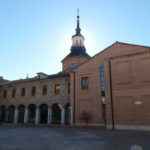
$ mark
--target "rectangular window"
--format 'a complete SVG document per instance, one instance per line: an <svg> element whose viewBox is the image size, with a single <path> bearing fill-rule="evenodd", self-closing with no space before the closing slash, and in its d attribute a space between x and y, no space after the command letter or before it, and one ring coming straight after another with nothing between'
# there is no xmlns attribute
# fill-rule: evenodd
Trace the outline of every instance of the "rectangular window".
<svg viewBox="0 0 150 150"><path fill-rule="evenodd" d="M87 77L81 77L81 89L83 90L87 90L89 86L89 78Z"/></svg>
<svg viewBox="0 0 150 150"><path fill-rule="evenodd" d="M100 80L100 84L101 92L101 96L105 96L105 84L106 80L105 82L105 77L104 64L101 64L99 67L99 74L100 78L99 76Z"/></svg>
<svg viewBox="0 0 150 150"><path fill-rule="evenodd" d="M14 98L16 95L16 89L13 89L12 92L12 97Z"/></svg>
<svg viewBox="0 0 150 150"><path fill-rule="evenodd" d="M26 91L25 88L22 88L21 91L21 96L25 96Z"/></svg>
<svg viewBox="0 0 150 150"><path fill-rule="evenodd" d="M55 92L54 90L55 94L56 95L60 94L60 84L55 84Z"/></svg>
<svg viewBox="0 0 150 150"><path fill-rule="evenodd" d="M35 96L36 92L36 88L37 87L33 86L31 91L31 95L34 96Z"/></svg>
<svg viewBox="0 0 150 150"><path fill-rule="evenodd" d="M70 94L70 83L68 83L68 94Z"/></svg>
<svg viewBox="0 0 150 150"><path fill-rule="evenodd" d="M4 98L7 98L7 90L4 90L3 95Z"/></svg>
<svg viewBox="0 0 150 150"><path fill-rule="evenodd" d="M47 87L48 86L44 85L42 91L42 95L47 95Z"/></svg>

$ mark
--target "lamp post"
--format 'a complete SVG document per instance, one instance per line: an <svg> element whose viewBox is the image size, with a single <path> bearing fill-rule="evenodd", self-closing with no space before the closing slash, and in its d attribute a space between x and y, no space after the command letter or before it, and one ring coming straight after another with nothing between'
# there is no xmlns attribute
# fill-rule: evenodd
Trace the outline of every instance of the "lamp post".
<svg viewBox="0 0 150 150"><path fill-rule="evenodd" d="M104 96L103 95L101 99L102 105L102 114L104 121L105 129L106 127L106 122L107 124L106 119L106 97Z"/></svg>
<svg viewBox="0 0 150 150"><path fill-rule="evenodd" d="M104 97L102 97L101 101L103 102L101 103L105 105L106 103L106 98Z"/></svg>

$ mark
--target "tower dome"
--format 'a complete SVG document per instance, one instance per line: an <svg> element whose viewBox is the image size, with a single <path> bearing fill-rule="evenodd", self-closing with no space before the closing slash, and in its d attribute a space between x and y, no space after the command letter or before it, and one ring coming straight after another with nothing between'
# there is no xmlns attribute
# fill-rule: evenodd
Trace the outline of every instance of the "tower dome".
<svg viewBox="0 0 150 150"><path fill-rule="evenodd" d="M77 55L75 56L79 55L88 56L87 52L86 54L86 49L84 45L84 40L85 40L83 35L81 34L80 21L79 11L78 10L77 19L77 26L75 30L76 31L75 35L72 36L72 42L71 51L70 55Z"/></svg>
<svg viewBox="0 0 150 150"><path fill-rule="evenodd" d="M78 10L77 19L77 25L75 30L75 34L72 37L72 44L70 49L70 53L62 60L63 64L63 70L76 68L79 65L85 61L91 58L86 52L86 49L84 45L84 41L85 39L83 35L81 34L80 21L79 11Z"/></svg>

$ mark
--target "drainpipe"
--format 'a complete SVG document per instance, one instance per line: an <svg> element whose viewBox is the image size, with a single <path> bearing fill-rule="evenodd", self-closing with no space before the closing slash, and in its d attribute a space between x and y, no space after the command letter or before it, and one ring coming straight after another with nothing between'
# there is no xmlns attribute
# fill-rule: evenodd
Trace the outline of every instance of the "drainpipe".
<svg viewBox="0 0 150 150"><path fill-rule="evenodd" d="M113 101L112 88L112 79L111 66L111 60L108 61L109 65L109 69L110 83L110 93L111 107L112 121L112 130L114 130L115 129L114 124L115 126L114 117L114 105Z"/></svg>
<svg viewBox="0 0 150 150"><path fill-rule="evenodd" d="M74 85L73 90L73 123L75 126L75 100L76 96L74 95L76 94L75 91L76 85L75 81L76 83L75 72L73 72L73 87Z"/></svg>

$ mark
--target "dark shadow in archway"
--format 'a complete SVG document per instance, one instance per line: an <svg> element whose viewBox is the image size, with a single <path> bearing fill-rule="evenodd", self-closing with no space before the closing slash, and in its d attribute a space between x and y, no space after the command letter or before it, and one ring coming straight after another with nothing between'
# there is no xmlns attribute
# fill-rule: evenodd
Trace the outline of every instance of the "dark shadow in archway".
<svg viewBox="0 0 150 150"><path fill-rule="evenodd" d="M24 105L20 105L18 108L18 123L24 123L24 118L25 110L25 106Z"/></svg>
<svg viewBox="0 0 150 150"><path fill-rule="evenodd" d="M60 124L61 122L61 110L58 104L56 103L52 105L52 124Z"/></svg>
<svg viewBox="0 0 150 150"><path fill-rule="evenodd" d="M12 105L8 107L8 123L13 123L14 122L14 118L15 106Z"/></svg>
<svg viewBox="0 0 150 150"><path fill-rule="evenodd" d="M39 109L40 107L40 123L42 124L46 124L47 123L48 115L48 105L44 104L40 105Z"/></svg>
<svg viewBox="0 0 150 150"><path fill-rule="evenodd" d="M0 105L0 121L1 123L5 122L6 112L6 108L3 104L1 107Z"/></svg>
<svg viewBox="0 0 150 150"><path fill-rule="evenodd" d="M28 107L28 123L34 124L35 123L36 109L36 105L34 104L30 104Z"/></svg>
<svg viewBox="0 0 150 150"><path fill-rule="evenodd" d="M70 104L68 102L65 106L65 124L68 125L70 124Z"/></svg>

